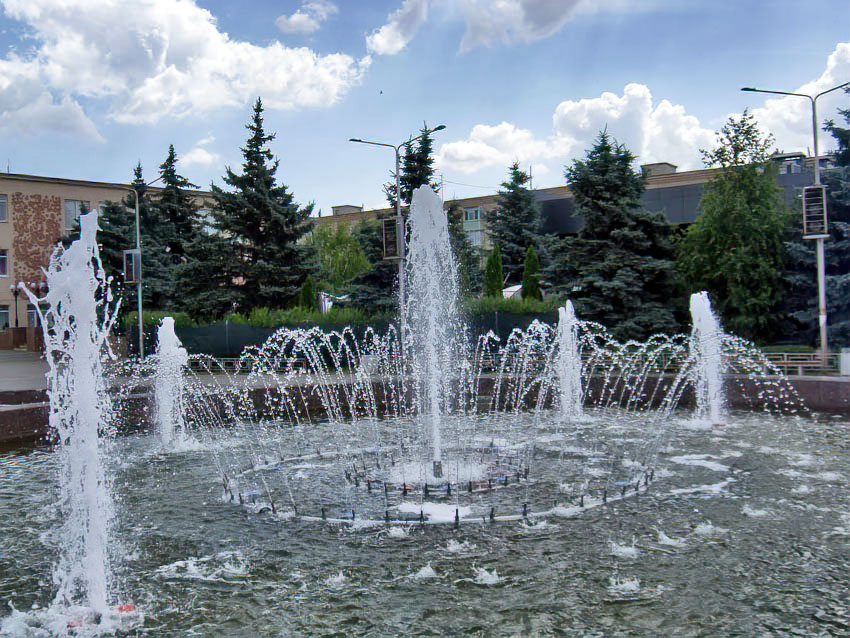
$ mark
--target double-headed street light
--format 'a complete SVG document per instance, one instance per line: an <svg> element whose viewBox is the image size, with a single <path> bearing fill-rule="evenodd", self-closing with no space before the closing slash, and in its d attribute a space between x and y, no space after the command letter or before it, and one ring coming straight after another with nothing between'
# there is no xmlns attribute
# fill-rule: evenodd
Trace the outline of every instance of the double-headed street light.
<svg viewBox="0 0 850 638"><path fill-rule="evenodd" d="M401 212L400 171L400 149L414 142L431 133L445 129L445 125L441 124L398 145L355 138L349 138L350 142L367 144L392 148L395 153L395 167L396 231L399 259L398 275L399 279L399 288L400 306L403 312L405 301L404 264L406 256L406 237L404 219Z"/></svg>
<svg viewBox="0 0 850 638"><path fill-rule="evenodd" d="M127 187L127 190L134 194L136 245L135 251L124 251L125 275L125 280L129 265L129 270L132 274L132 279L137 285L137 290L138 334L139 356L140 360L144 359L143 307L142 292L141 252L140 229L139 193L136 187ZM138 187L142 188L146 188L163 178L160 176ZM128 260L128 254L134 255Z"/></svg>
<svg viewBox="0 0 850 638"><path fill-rule="evenodd" d="M823 221L819 228L818 234L806 234L806 238L817 240L816 252L817 260L818 292L818 306L821 355L825 358L828 352L825 277L824 239L828 237L826 222L825 197L820 197L823 215L822 216ZM740 91L802 97L809 99L812 107L812 124L814 159L814 187L821 187L818 136L819 129L818 124L816 102L821 96L850 85L849 81L829 89L813 95L791 92L761 89L752 87L743 87Z"/></svg>

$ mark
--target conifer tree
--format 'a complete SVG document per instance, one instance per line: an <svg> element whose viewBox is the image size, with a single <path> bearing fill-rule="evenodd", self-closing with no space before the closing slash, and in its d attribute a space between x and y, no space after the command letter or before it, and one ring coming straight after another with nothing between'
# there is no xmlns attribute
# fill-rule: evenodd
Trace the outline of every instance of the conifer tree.
<svg viewBox="0 0 850 638"><path fill-rule="evenodd" d="M215 204L212 212L216 229L232 242L235 253L230 265L233 285L241 308L246 310L258 307L285 307L296 301L308 270L309 257L306 247L297 245L301 237L311 229L310 214L314 204L300 207L285 185L277 183L276 173L279 165L268 145L276 136L264 131L262 102L259 97L254 105L251 121L246 127L251 134L242 150L243 157L242 172L238 174L228 167L223 180L231 189L225 190L213 184L211 189Z"/></svg>
<svg viewBox="0 0 850 638"><path fill-rule="evenodd" d="M485 268L484 281L484 292L485 296L502 298L502 294L504 277L503 272L503 268L499 246L497 244L488 257Z"/></svg>
<svg viewBox="0 0 850 638"><path fill-rule="evenodd" d="M396 293L398 265L397 261L384 259L383 255L382 218L375 221L363 221L353 228L352 235L357 241L367 261L371 264L370 268L352 279L350 283L353 303L367 312L390 313L398 309Z"/></svg>
<svg viewBox="0 0 850 638"><path fill-rule="evenodd" d="M408 142L405 146L405 151L401 163L401 173L399 177L399 182L401 193L401 207L407 207L411 204L413 190L423 185L429 185L435 192L439 192L439 184L434 180L433 157L433 140L431 136L432 130L428 127L427 123L423 123L423 127L417 140ZM391 206L395 208L396 194L395 171L391 172L392 181L385 184L384 191Z"/></svg>
<svg viewBox="0 0 850 638"><path fill-rule="evenodd" d="M536 251L533 245L529 245L527 250L523 268L521 295L523 299L533 299L542 300L542 294L536 274L539 270L539 262Z"/></svg>
<svg viewBox="0 0 850 638"><path fill-rule="evenodd" d="M300 293L299 305L303 308L310 310L315 310L317 306L317 291L312 277L308 274L303 282Z"/></svg>
<svg viewBox="0 0 850 638"><path fill-rule="evenodd" d="M673 306L673 248L669 235L669 226L662 215L649 213L640 209L640 198L644 189L643 178L632 169L634 157L626 147L616 143L604 129L584 160L576 160L564 173L577 205L577 211L586 221L577 236L552 241L551 264L547 271L547 278L556 293L572 300L580 318L602 323L619 339L644 339L657 332L673 333L678 329Z"/></svg>
<svg viewBox="0 0 850 638"><path fill-rule="evenodd" d="M499 247L504 270L509 282L514 283L520 282L526 251L529 246L540 247L541 237L541 222L540 211L528 186L530 179L529 175L520 169L517 161L509 167L509 180L503 183L497 197L497 207L488 216L488 230L493 244Z"/></svg>

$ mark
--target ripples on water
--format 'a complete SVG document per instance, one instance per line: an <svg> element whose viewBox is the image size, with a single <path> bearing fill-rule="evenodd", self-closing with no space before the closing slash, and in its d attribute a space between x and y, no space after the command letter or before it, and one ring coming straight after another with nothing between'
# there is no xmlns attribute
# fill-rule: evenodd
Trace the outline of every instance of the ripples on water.
<svg viewBox="0 0 850 638"><path fill-rule="evenodd" d="M223 501L210 453L200 450L163 454L152 437L134 436L118 440L113 461L119 514L117 542L123 559L118 568L116 602L133 601L144 614L144 625L125 635L162 636L404 635L587 635L592 636L847 635L850 630L847 602L850 547L848 424L846 419L765 417L739 414L724 428L702 431L677 422L664 446L651 492L570 518L551 517L543 521L452 526L399 526L358 529L261 516ZM0 454L0 599L24 611L49 605L53 589L51 582L55 457L49 450L33 449Z"/></svg>

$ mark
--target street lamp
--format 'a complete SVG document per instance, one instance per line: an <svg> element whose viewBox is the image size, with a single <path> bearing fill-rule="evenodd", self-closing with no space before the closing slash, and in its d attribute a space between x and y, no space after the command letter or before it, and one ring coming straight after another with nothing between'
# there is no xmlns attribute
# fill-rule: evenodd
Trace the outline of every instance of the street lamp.
<svg viewBox="0 0 850 638"><path fill-rule="evenodd" d="M404 264L406 256L406 237L404 219L401 212L400 199L400 149L420 139L426 135L447 128L443 123L432 129L428 129L424 132L398 145L366 140L358 138L349 138L350 142L360 143L391 148L395 151L395 164L396 234L398 239L399 253L399 265L398 270L400 306L403 313L405 301Z"/></svg>
<svg viewBox="0 0 850 638"><path fill-rule="evenodd" d="M829 235L821 234L813 237L817 241L816 250L817 261L819 326L821 355L825 358L828 352L826 301L824 240ZM809 99L812 107L812 124L814 159L814 186L819 187L821 183L820 178L820 168L818 138L818 128L816 101L823 95L848 86L850 82L846 82L814 95L792 92L761 89L752 87L743 87L740 91L802 97ZM822 232L828 232L825 224ZM822 204L825 208L825 197Z"/></svg>
<svg viewBox="0 0 850 638"><path fill-rule="evenodd" d="M134 194L135 216L136 246L136 251L139 261L138 265L137 290L138 333L139 357L140 361L144 359L143 309L142 290L141 263L140 221L139 202L139 193L136 187L126 187L126 189ZM144 184L142 188L149 186L163 178L160 176Z"/></svg>
<svg viewBox="0 0 850 638"><path fill-rule="evenodd" d="M18 303L18 298L21 293L25 290L25 285L23 281L20 281L16 284L9 284L10 291L14 298L15 306L15 328L19 328Z"/></svg>

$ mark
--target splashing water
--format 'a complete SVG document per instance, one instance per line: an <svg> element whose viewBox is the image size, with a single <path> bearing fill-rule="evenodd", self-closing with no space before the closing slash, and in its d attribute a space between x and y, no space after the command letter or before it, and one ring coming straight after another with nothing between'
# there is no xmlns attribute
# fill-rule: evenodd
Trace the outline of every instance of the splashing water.
<svg viewBox="0 0 850 638"><path fill-rule="evenodd" d="M562 417L566 419L579 419L583 417L583 410L582 406L583 398L581 383L581 369L582 365L578 332L578 323L572 302L567 300L563 308L559 308L559 318L557 331L558 337L558 374L560 385L560 404Z"/></svg>
<svg viewBox="0 0 850 638"><path fill-rule="evenodd" d="M699 292L691 295L690 302L690 309L692 320L691 349L696 361L695 372L696 377L694 383L697 407L696 419L714 424L721 424L726 422L724 403L722 350L723 346L723 334L718 321L711 308L708 293Z"/></svg>
<svg viewBox="0 0 850 638"><path fill-rule="evenodd" d="M175 438L182 439L185 435L183 401L184 379L183 370L188 364L188 355L174 331L174 318L164 317L158 329L158 344L154 380L156 408L156 422L162 443L167 446L174 442Z"/></svg>
<svg viewBox="0 0 850 638"><path fill-rule="evenodd" d="M117 314L118 303L113 303L109 283L102 265L96 240L97 211L80 216L80 237L67 248L56 247L46 272L48 292L41 300L27 290L30 301L39 310L48 364L47 387L50 405L49 424L59 440L56 453L60 456L60 507L63 517L59 538L59 558L52 575L58 589L53 604L61 608L84 606L98 613L106 613L110 576L108 552L113 508L110 482L103 461L112 431L112 407L104 383L103 362L108 352L107 338ZM43 312L38 305L47 303Z"/></svg>
<svg viewBox="0 0 850 638"><path fill-rule="evenodd" d="M418 393L421 412L430 418L431 452L435 475L441 476L442 442L441 435L442 417L452 409L452 390L459 382L457 371L461 363L468 359L463 354L459 335L461 328L457 307L458 289L455 264L448 237L447 217L443 211L441 200L429 186L421 186L414 191L412 201L410 250L405 272L408 294L403 311L405 324L409 327L407 348L418 380Z"/></svg>

